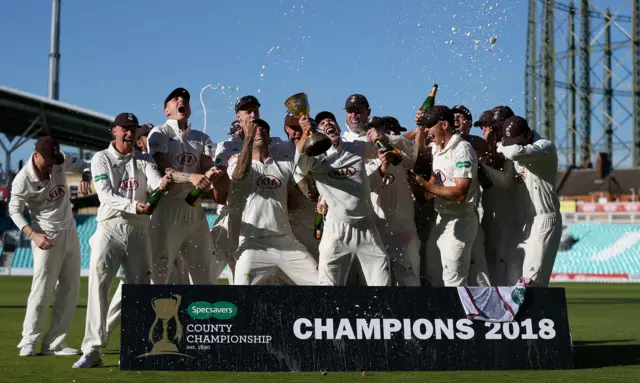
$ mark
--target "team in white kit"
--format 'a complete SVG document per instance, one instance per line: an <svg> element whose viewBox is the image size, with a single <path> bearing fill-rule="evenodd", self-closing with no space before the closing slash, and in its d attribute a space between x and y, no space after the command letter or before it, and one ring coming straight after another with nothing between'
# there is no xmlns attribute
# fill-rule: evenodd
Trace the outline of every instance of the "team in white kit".
<svg viewBox="0 0 640 383"><path fill-rule="evenodd" d="M241 285L276 284L348 286L356 270L361 284L372 286L453 286L476 285L514 285L521 276L540 286L548 285L563 226L556 193L557 153L553 143L542 138L508 108L501 106L485 112L476 125L482 128L482 137L469 135L471 116L469 110L438 105L416 114L416 128L408 132L394 117L371 118L368 100L361 94L350 95L345 104L347 132L343 133L333 113L296 117L287 112L283 124L288 140L273 137L269 124L260 118L260 102L253 96L244 96L236 101L236 118L230 130L231 139L215 146L207 134L190 128L190 92L178 87L164 99L166 122L149 130L141 128L135 115L123 112L116 118L111 129L115 140L88 163L62 152L55 138L41 137L27 165L17 175L11 187L10 214L17 227L33 241L34 275L26 312L22 339L18 345L22 356L35 355L38 344L43 354L74 355L80 352L67 346L66 337L77 303L80 274L80 249L64 172L84 174L80 192L89 193L91 178L100 201L97 230L90 239L91 253L85 336L75 369L102 365L101 351L119 318L120 286L109 309L108 294L121 267L124 274L121 284L215 284L225 266L229 266L229 283ZM186 204L185 198L196 187L212 193L218 207L218 221L209 229L203 206ZM331 146L325 153L312 157L303 150L314 125L331 139ZM419 206L433 199L437 218L432 225L422 225ZM162 187L166 194L152 212L145 201L149 192ZM318 240L312 235L316 206L324 214L322 238ZM430 180L413 172L418 163L428 162L432 169ZM43 334L54 289L56 294L50 330ZM492 182L480 186L478 169L485 170ZM505 204L519 214L504 214ZM25 207L30 211L31 224L23 216ZM418 232L417 227L426 228L428 234ZM393 164L392 156L398 156L400 163ZM135 147L143 141L143 152Z"/></svg>

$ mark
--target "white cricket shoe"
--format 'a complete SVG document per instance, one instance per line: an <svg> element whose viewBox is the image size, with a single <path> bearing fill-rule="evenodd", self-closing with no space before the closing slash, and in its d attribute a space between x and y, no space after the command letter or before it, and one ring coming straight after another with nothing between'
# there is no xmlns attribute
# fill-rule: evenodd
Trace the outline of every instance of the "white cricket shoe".
<svg viewBox="0 0 640 383"><path fill-rule="evenodd" d="M22 356L36 356L35 345L31 344L27 344L20 349L20 351L19 355Z"/></svg>
<svg viewBox="0 0 640 383"><path fill-rule="evenodd" d="M43 346L42 349L41 354L44 355L68 356L75 355L79 355L80 351L76 349L68 347L66 345L62 345L54 349L51 349L47 346Z"/></svg>
<svg viewBox="0 0 640 383"><path fill-rule="evenodd" d="M81 358L77 362L73 364L72 368L90 368L102 366L103 363L101 354L97 351L93 351L87 354L83 354Z"/></svg>

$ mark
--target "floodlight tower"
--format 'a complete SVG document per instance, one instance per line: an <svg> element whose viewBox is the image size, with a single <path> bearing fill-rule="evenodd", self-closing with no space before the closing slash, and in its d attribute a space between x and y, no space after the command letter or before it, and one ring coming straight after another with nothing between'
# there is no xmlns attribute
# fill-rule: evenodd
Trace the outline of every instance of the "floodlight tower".
<svg viewBox="0 0 640 383"><path fill-rule="evenodd" d="M49 66L48 97L55 100L59 100L59 74L60 52L60 10L61 0L52 0L52 13L51 30L50 43Z"/></svg>

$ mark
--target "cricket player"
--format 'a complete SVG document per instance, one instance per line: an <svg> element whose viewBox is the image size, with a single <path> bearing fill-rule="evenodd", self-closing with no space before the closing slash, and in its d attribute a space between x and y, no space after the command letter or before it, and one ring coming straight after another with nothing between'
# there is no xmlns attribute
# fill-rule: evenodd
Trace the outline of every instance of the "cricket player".
<svg viewBox="0 0 640 383"><path fill-rule="evenodd" d="M229 285L234 283L233 277L237 255L239 229L242 212L244 208L242 203L235 195L227 193L224 204L219 203L217 213L218 217L211 230L214 247L215 261L212 266L214 278L218 278L227 264L229 267ZM227 168L231 157L239 155L243 145L244 133L241 125L260 118L260 102L255 96L247 95L237 99L235 105L236 119L231 125L230 132L231 138L218 144L214 156L214 164L220 168ZM271 140L271 144L277 144L281 141L276 138Z"/></svg>
<svg viewBox="0 0 640 383"><path fill-rule="evenodd" d="M72 368L90 368L102 365L101 348L107 343L107 331L106 327L109 292L120 267L124 270L126 283L139 284L149 284L151 276L149 230L150 221L149 214L150 206L144 202L147 197L147 191L151 191L158 187L167 188L168 176L162 177L151 157L134 150L136 139L136 131L139 127L138 119L131 113L121 113L116 118L112 127L112 132L115 138L107 149L97 152L92 159L91 168L98 197L100 201L97 216L98 227L90 240L91 251L85 336L82 345L83 354Z"/></svg>
<svg viewBox="0 0 640 383"><path fill-rule="evenodd" d="M524 253L522 276L537 286L548 286L562 234L562 219L560 211L560 205L556 192L556 188L558 165L558 159L555 145L550 141L541 137L538 133L531 130L524 118L518 116L514 116L507 119L502 126L504 134L502 144L498 146L498 152L513 161L517 172L523 179L534 209L530 211L531 227L529 235L520 246Z"/></svg>
<svg viewBox="0 0 640 383"><path fill-rule="evenodd" d="M307 248L308 252L312 254L317 261L319 258L319 245L320 241L315 238L314 233L314 218L316 214L316 204L319 196L315 182L308 174L306 177L299 175L295 177L299 179L297 183L292 178L289 197L288 202L290 223L295 237ZM302 129L299 124L299 119L288 113L285 115L284 128L290 142L283 143L277 147L282 157L291 161L295 160L296 150L296 146L302 136ZM335 116L328 112L321 112L317 118L332 118L335 122Z"/></svg>
<svg viewBox="0 0 640 383"><path fill-rule="evenodd" d="M325 118L318 124L318 128L330 137L333 146L325 153L315 157L306 156L303 150L311 128L312 121L308 116L304 116L298 121L303 130L302 136L297 145L296 162L302 176L310 173L314 177L319 192L328 206L323 235L319 247L319 285L344 286L355 255L359 259L366 283L370 286L390 286L389 260L374 222L370 193L371 189L365 163L381 155L381 167L387 167L386 154L379 152L373 144L361 141L350 141L341 140L339 127L333 119ZM388 139L373 131L371 139Z"/></svg>
<svg viewBox="0 0 640 383"><path fill-rule="evenodd" d="M418 148L414 143L399 135L401 131L406 131L394 117L387 116L382 118L374 117L371 122L367 125L369 129L388 136L393 146L402 152L404 157L400 165L388 167L387 171L381 181L379 186L374 188L371 193L372 204L376 215L375 222L391 264L392 284L400 286L420 286L420 242L417 232L414 217L414 209L411 189L407 179L406 170L414 168L418 154ZM374 176L380 176L378 159L368 162L367 167L374 166Z"/></svg>
<svg viewBox="0 0 640 383"><path fill-rule="evenodd" d="M482 113L479 120L475 122L474 126L481 128L484 137L489 146L488 159L485 163L485 168L491 179L493 186L482 191L482 202L483 212L481 220L481 224L484 240L485 257L492 285L497 286L515 285L520 275L512 282L507 282L506 274L507 270L507 263L515 258L515 249L510 252L509 247L513 241L511 237L517 231L513 229L518 227L514 212L521 210L515 204L515 192L513 188L515 181L515 169L512 161L506 159L501 154L497 153L497 145L502 139L502 121L496 124L493 119L493 112L489 110Z"/></svg>
<svg viewBox="0 0 640 383"><path fill-rule="evenodd" d="M435 196L435 210L439 213L434 227L430 233L427 246L427 261L428 281L431 285L458 286L466 285L469 270L472 246L477 232L478 221L475 209L478 196L477 169L478 163L475 151L469 143L462 138L460 134L454 132L454 117L452 111L446 106L437 105L427 111L421 124L429 129L429 135L433 142L432 150L433 158L433 174L429 182L416 175L414 179L429 193Z"/></svg>
<svg viewBox="0 0 640 383"><path fill-rule="evenodd" d="M74 317L79 292L80 278L80 247L76 226L71 207L65 171L83 175L78 192L86 196L90 191L90 178L89 165L80 159L62 152L59 143L53 137L45 136L37 140L34 151L26 164L18 173L13 180L8 210L11 218L20 231L30 239L33 253L33 277L23 325L22 339L18 345L20 356L36 356L36 346L42 342L41 353L45 355L77 355L79 350L68 347L66 343L67 332ZM43 334L47 321L50 303L55 289L56 291L49 331ZM28 222L23 215L25 206L29 210L32 222Z"/></svg>
<svg viewBox="0 0 640 383"><path fill-rule="evenodd" d="M191 129L188 120L191 114L189 92L183 88L177 88L168 95L164 102L165 114L168 118L167 123L154 127L148 137L149 151L160 169L169 169L174 184L170 188L151 217L152 279L154 283L165 284L170 281L173 262L180 255L186 262L190 278L193 284L206 284L215 283L216 278L211 275L211 263L214 259L212 241L204 210L201 206L192 207L185 202L186 197L196 186L207 191L213 182L215 199L217 190L226 191L228 178L220 176L219 169L213 166L213 144L207 134ZM202 174L203 169L208 169Z"/></svg>
<svg viewBox="0 0 640 383"><path fill-rule="evenodd" d="M242 124L244 133L243 148L239 156L231 160L228 171L231 181L231 193L239 194L244 206L239 233L238 259L236 265L234 280L235 285L253 285L258 284L278 271L282 272L297 285L316 285L318 281L318 266L313 257L299 241L294 237L289 221L287 205L289 179L294 176L294 165L292 161L286 160L282 161L271 157L269 150L270 126L263 120L259 119Z"/></svg>

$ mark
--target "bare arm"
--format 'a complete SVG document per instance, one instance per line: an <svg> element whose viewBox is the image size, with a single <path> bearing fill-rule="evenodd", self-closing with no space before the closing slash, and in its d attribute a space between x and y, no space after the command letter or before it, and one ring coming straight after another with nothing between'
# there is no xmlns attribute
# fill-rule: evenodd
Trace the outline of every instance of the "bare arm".
<svg viewBox="0 0 640 383"><path fill-rule="evenodd" d="M242 180L246 178L249 173L250 167L251 169L253 144L257 126L254 122L249 122L243 128L245 131L245 136L243 142L243 147L241 152L238 157L237 164L233 172L232 177L235 180Z"/></svg>

